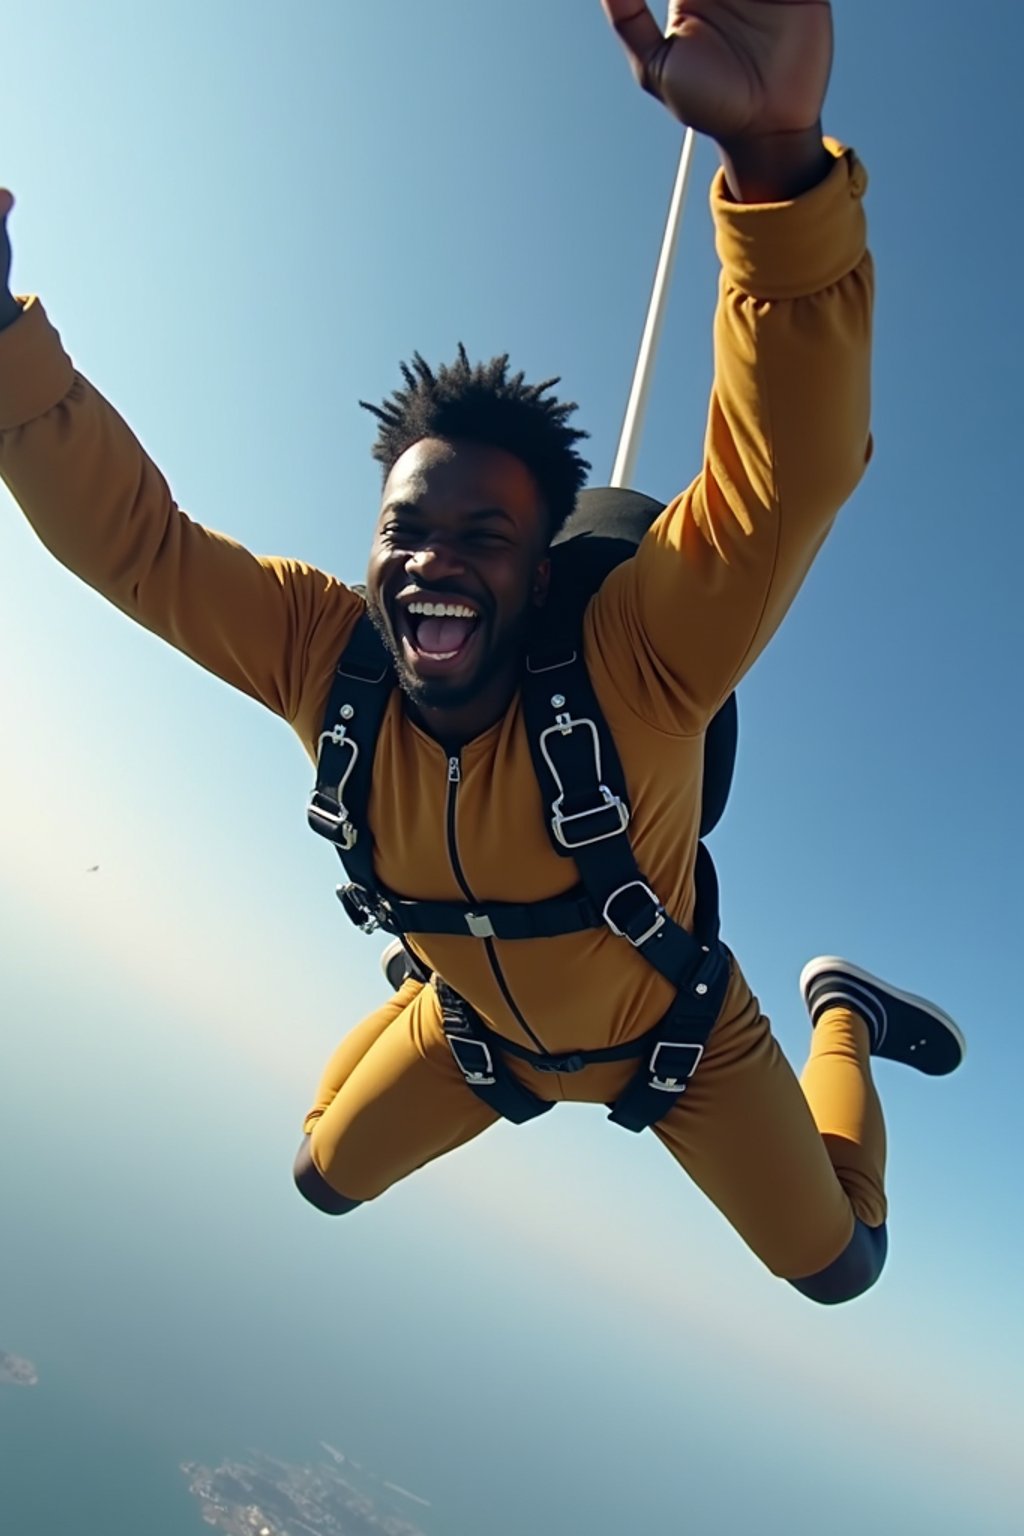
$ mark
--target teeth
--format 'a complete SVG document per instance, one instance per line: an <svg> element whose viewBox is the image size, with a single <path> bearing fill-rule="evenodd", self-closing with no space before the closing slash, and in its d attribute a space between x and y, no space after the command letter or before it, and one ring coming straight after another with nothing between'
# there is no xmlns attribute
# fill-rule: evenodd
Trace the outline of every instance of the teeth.
<svg viewBox="0 0 1024 1536"><path fill-rule="evenodd" d="M422 616L443 617L453 617L471 619L476 619L478 615L477 611L465 605L459 604L426 602L418 601L407 605L407 611L411 614Z"/></svg>

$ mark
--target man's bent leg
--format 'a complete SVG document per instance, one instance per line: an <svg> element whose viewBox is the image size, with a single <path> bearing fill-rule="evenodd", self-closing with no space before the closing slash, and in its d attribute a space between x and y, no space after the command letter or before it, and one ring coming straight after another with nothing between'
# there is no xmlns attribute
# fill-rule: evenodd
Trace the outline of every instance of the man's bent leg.
<svg viewBox="0 0 1024 1536"><path fill-rule="evenodd" d="M853 1236L843 1253L822 1271L790 1282L804 1295L825 1305L840 1303L864 1293L879 1278L887 1256L886 1205L884 1190L886 1135L881 1104L870 1072L870 1034L867 1022L850 1008L835 1006L822 1013L813 1031L810 1057L799 1081L838 1179L858 1214Z"/></svg>
<svg viewBox="0 0 1024 1536"><path fill-rule="evenodd" d="M738 968L734 966L725 1004L691 1084L669 1115L655 1127L655 1133L773 1274L799 1284L803 1293L823 1302L850 1299L877 1279L880 1240L856 1236L860 1227L878 1227L885 1216L880 1169L876 1180L869 1178L873 1153L853 1160L859 1174L847 1189L833 1163L805 1096ZM843 1122L844 1137L856 1134L852 1118Z"/></svg>
<svg viewBox="0 0 1024 1536"><path fill-rule="evenodd" d="M329 1107L352 1072L377 1040L420 992L422 984L410 979L396 991L395 996L362 1020L345 1035L333 1053L321 1075L314 1104L305 1117L303 1128L308 1135L316 1121Z"/></svg>
<svg viewBox="0 0 1024 1536"><path fill-rule="evenodd" d="M349 1199L333 1189L320 1173L313 1161L310 1145L311 1136L305 1135L301 1144L293 1168L293 1179L296 1187L305 1200L327 1215L344 1215L357 1208L362 1202Z"/></svg>
<svg viewBox="0 0 1024 1536"><path fill-rule="evenodd" d="M866 1022L848 1007L836 1006L823 1013L813 1031L810 1055L799 1082L836 1173L856 1212L869 1227L881 1227L887 1214L884 1186L886 1155L886 1133L881 1104L871 1076L869 1031Z"/></svg>
<svg viewBox="0 0 1024 1536"><path fill-rule="evenodd" d="M431 988L417 988L411 1000L371 1042L363 1055L350 1067L330 1103L306 1120L307 1139L296 1163L296 1182L302 1194L321 1210L340 1215L373 1198L412 1172L478 1135L500 1117L470 1091L444 1037L436 998Z"/></svg>

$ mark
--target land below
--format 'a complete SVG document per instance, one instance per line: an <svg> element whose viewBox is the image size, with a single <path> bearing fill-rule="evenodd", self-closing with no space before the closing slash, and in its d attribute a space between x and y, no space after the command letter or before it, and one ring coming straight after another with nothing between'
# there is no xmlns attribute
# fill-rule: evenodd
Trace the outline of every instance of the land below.
<svg viewBox="0 0 1024 1536"><path fill-rule="evenodd" d="M39 1380L37 1368L32 1361L12 1353L0 1351L0 1383L23 1387L35 1387Z"/></svg>
<svg viewBox="0 0 1024 1536"><path fill-rule="evenodd" d="M427 1536L423 1530L404 1516L408 1505L426 1506L428 1501L396 1484L384 1481L324 1442L328 1460L309 1465L287 1463L262 1454L251 1454L247 1461L225 1461L213 1468L186 1461L181 1469L189 1481L189 1491L198 1502L204 1521L224 1536Z"/></svg>

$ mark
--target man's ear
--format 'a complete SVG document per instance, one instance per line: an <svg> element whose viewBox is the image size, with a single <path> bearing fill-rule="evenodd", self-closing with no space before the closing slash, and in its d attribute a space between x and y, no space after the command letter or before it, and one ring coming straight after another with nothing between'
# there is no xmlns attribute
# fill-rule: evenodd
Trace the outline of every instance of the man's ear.
<svg viewBox="0 0 1024 1536"><path fill-rule="evenodd" d="M531 593L531 602L534 607L541 608L546 604L550 587L551 573L551 560L546 556L535 568Z"/></svg>

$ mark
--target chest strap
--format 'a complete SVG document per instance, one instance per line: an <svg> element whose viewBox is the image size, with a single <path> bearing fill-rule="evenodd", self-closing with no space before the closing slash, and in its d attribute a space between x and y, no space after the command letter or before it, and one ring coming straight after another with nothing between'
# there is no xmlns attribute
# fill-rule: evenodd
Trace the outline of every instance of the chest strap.
<svg viewBox="0 0 1024 1536"><path fill-rule="evenodd" d="M516 940L554 937L603 927L603 919L581 887L566 895L528 904L435 902L409 900L383 890L378 881L375 893L351 884L339 888L338 895L347 916L365 933L382 929L397 936L423 934Z"/></svg>

